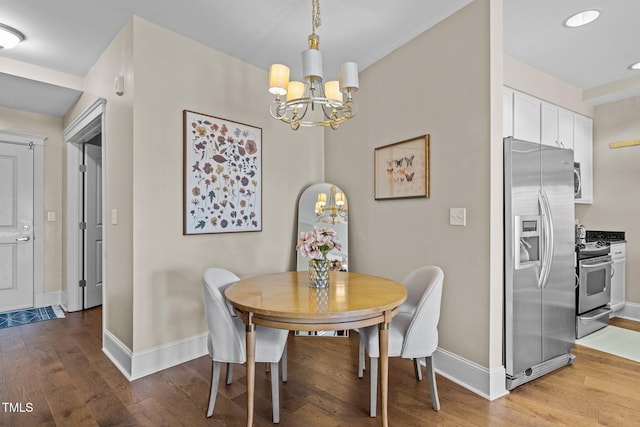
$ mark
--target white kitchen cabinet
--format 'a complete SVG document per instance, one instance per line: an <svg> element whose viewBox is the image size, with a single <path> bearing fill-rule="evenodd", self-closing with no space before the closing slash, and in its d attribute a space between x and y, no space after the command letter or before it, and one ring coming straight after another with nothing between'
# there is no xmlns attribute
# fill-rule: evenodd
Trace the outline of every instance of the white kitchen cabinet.
<svg viewBox="0 0 640 427"><path fill-rule="evenodd" d="M623 309L625 304L625 280L626 276L625 272L626 256L626 243L612 243L610 247L610 251L613 262L612 268L611 287L611 300L610 304L611 308L614 312Z"/></svg>
<svg viewBox="0 0 640 427"><path fill-rule="evenodd" d="M536 143L540 143L541 119L541 100L525 94L515 91L513 99L513 134L514 138Z"/></svg>
<svg viewBox="0 0 640 427"><path fill-rule="evenodd" d="M558 140L561 147L565 148L574 149L574 118L575 114L568 110L558 107Z"/></svg>
<svg viewBox="0 0 640 427"><path fill-rule="evenodd" d="M559 146L558 129L558 107L542 101L541 106L541 144L557 147Z"/></svg>
<svg viewBox="0 0 640 427"><path fill-rule="evenodd" d="M580 163L581 185L581 198L576 198L575 202L589 204L593 203L593 165L592 161L593 141L593 122L591 118L576 114L574 116L574 162Z"/></svg>
<svg viewBox="0 0 640 427"><path fill-rule="evenodd" d="M541 102L541 144L557 147L572 149L574 148L574 113L570 111L546 102Z"/></svg>

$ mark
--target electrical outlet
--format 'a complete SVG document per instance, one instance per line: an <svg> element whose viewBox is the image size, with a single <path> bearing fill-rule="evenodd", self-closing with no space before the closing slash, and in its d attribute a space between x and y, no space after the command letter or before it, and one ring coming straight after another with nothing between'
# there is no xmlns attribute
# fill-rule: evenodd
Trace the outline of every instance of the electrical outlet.
<svg viewBox="0 0 640 427"><path fill-rule="evenodd" d="M450 225L461 226L466 226L466 208L450 208Z"/></svg>

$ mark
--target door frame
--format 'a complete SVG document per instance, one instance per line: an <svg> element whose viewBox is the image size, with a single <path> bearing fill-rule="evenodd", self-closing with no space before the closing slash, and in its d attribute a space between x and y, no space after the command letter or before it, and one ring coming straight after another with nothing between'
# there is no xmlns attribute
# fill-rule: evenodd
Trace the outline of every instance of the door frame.
<svg viewBox="0 0 640 427"><path fill-rule="evenodd" d="M33 245L34 250L33 257L33 277L34 297L33 301L34 307L40 307L46 305L44 290L44 143L47 137L19 132L0 130L0 141L8 143L24 145L32 145L34 153L33 164L33 186L34 190L33 197Z"/></svg>
<svg viewBox="0 0 640 427"><path fill-rule="evenodd" d="M99 98L64 129L64 140L66 144L66 279L66 303L67 311L77 311L83 309L83 292L79 285L82 269L81 257L82 253L82 234L79 227L82 217L83 207L80 197L82 193L82 179L79 168L83 161L83 155L82 144L86 142L98 134L102 134L101 150L104 162L106 134L105 116L106 102L105 98ZM102 278L103 284L103 304L105 303L104 292L106 284L106 269L103 268ZM102 182L104 187L106 182L105 177L105 169L103 165L102 172ZM105 190L103 187L102 201L103 211L105 208ZM103 228L103 245L107 246L105 232ZM103 266L105 265L105 251L103 250L102 258Z"/></svg>

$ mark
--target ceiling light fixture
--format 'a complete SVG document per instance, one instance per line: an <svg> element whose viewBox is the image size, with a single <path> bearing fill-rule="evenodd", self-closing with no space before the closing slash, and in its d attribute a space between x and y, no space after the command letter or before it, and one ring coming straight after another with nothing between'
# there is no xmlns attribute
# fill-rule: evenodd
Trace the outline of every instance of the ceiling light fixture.
<svg viewBox="0 0 640 427"><path fill-rule="evenodd" d="M275 99L270 108L270 112L273 117L290 125L293 130L297 130L301 126L329 126L333 129L337 129L339 124L357 115L357 105L351 96L359 89L358 72L358 65L354 62L345 62L339 67L339 81L327 81L323 86L322 63L322 56L319 50L319 38L314 31L321 25L320 16L319 0L312 0L312 33L308 36L309 48L302 52L302 66L304 83L297 81L289 81L290 70L287 66L280 64L272 64L269 73L269 92L275 95ZM280 98L286 94L285 100Z"/></svg>
<svg viewBox="0 0 640 427"><path fill-rule="evenodd" d="M22 33L13 28L3 24L0 24L0 50L5 49L9 49L13 48L19 44L20 42L24 41L25 37Z"/></svg>
<svg viewBox="0 0 640 427"><path fill-rule="evenodd" d="M630 65L628 68L632 70L640 70L640 62L636 62L636 63Z"/></svg>
<svg viewBox="0 0 640 427"><path fill-rule="evenodd" d="M564 21L564 25L571 28L578 27L591 23L599 17L600 13L598 10L593 9L580 12L571 16Z"/></svg>

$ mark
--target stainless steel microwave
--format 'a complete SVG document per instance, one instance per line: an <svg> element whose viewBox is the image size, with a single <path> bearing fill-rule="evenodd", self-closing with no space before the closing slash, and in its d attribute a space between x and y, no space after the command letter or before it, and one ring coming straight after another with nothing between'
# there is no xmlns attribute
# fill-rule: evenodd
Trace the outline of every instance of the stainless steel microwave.
<svg viewBox="0 0 640 427"><path fill-rule="evenodd" d="M581 189L582 191L581 172L580 167L580 163L578 162L574 162L574 198L579 200L582 196Z"/></svg>

